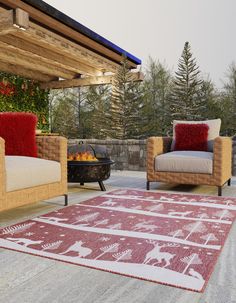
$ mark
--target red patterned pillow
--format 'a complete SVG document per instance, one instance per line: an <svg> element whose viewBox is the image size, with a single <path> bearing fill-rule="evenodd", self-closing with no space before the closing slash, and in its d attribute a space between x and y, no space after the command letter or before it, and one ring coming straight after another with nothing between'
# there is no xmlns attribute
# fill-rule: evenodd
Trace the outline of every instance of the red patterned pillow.
<svg viewBox="0 0 236 303"><path fill-rule="evenodd" d="M202 124L177 124L175 127L175 144L174 149L175 151L182 150L203 151L207 151L208 146L207 144L208 132L209 126L206 124L200 123Z"/></svg>
<svg viewBox="0 0 236 303"><path fill-rule="evenodd" d="M37 149L35 133L37 121L36 115L29 113L25 113L21 112L13 113L2 112L0 115L0 135L5 141L5 155L15 155L22 156L37 157Z"/></svg>

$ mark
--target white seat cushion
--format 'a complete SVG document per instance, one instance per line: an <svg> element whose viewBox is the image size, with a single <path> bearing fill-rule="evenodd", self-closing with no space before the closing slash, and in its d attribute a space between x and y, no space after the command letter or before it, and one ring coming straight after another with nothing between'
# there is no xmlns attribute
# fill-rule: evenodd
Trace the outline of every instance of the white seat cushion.
<svg viewBox="0 0 236 303"><path fill-rule="evenodd" d="M213 153L209 152L195 151L175 151L166 153L155 157L155 171L176 172L199 173L212 174L213 168Z"/></svg>
<svg viewBox="0 0 236 303"><path fill-rule="evenodd" d="M6 192L32 187L55 182L59 182L61 179L61 166L59 162L37 158L20 156L5 156L6 172Z"/></svg>

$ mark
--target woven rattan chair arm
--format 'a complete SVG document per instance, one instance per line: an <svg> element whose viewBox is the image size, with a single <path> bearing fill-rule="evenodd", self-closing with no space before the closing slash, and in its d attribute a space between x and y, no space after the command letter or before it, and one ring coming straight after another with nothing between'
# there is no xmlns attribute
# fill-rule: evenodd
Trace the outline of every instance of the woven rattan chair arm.
<svg viewBox="0 0 236 303"><path fill-rule="evenodd" d="M170 137L149 137L147 140L147 171L154 171L154 159L156 156L167 152L170 151L171 141L172 143L172 138Z"/></svg>
<svg viewBox="0 0 236 303"><path fill-rule="evenodd" d="M2 197L6 190L6 180L5 163L5 143L4 139L0 137L0 197Z"/></svg>
<svg viewBox="0 0 236 303"><path fill-rule="evenodd" d="M170 151L171 141L172 143L172 138L170 137L149 137L147 140L147 154L153 157L154 157L157 155L165 153Z"/></svg>
<svg viewBox="0 0 236 303"><path fill-rule="evenodd" d="M5 156L5 141L1 136L0 139L0 157L3 158L1 157Z"/></svg>
<svg viewBox="0 0 236 303"><path fill-rule="evenodd" d="M67 162L67 139L63 137L59 136L38 136L37 135L36 140L38 151L38 157L44 159L57 161L63 163Z"/></svg>
<svg viewBox="0 0 236 303"><path fill-rule="evenodd" d="M214 176L221 179L223 184L223 182L224 182L231 177L232 161L232 139L228 137L217 137L214 141L214 155L213 170Z"/></svg>

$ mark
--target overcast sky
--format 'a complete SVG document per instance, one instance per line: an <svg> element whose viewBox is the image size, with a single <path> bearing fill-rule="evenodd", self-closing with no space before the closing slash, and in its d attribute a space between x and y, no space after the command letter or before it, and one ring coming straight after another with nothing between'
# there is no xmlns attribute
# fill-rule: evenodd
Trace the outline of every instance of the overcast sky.
<svg viewBox="0 0 236 303"><path fill-rule="evenodd" d="M60 10L71 17L142 60L145 68L149 56L163 63L164 61L171 71L175 71L184 46L185 41L189 41L191 46L192 52L205 78L209 75L218 88L222 87L222 81L226 80L225 76L228 68L231 62L236 61L236 0L118 0L68 0L64 1L60 0L45 0L46 2Z"/></svg>

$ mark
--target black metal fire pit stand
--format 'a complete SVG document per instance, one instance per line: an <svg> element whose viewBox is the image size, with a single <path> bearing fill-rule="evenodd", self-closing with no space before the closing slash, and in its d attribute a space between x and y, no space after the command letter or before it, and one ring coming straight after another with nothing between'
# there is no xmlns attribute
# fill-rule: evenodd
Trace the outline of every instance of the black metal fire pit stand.
<svg viewBox="0 0 236 303"><path fill-rule="evenodd" d="M104 185L103 181L98 181L101 191L106 191L106 189ZM80 185L82 186L85 184L81 182Z"/></svg>
<svg viewBox="0 0 236 303"><path fill-rule="evenodd" d="M101 191L106 191L106 189L103 183L103 181L98 181Z"/></svg>
<svg viewBox="0 0 236 303"><path fill-rule="evenodd" d="M68 182L76 183L80 183L80 185L84 185L84 183L94 182L98 182L100 187L101 191L106 191L103 181L108 179L110 176L111 165L115 162L109 159L101 159L103 160L95 161L89 161L91 162L83 161L68 161Z"/></svg>

